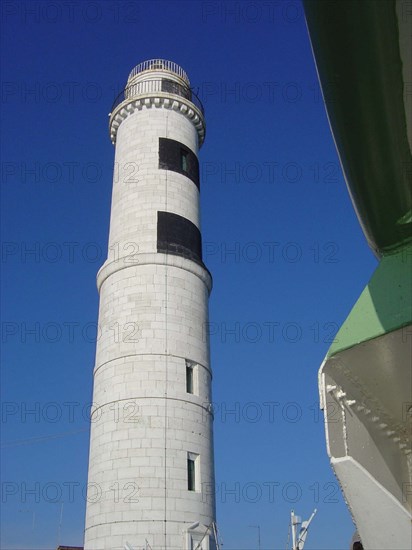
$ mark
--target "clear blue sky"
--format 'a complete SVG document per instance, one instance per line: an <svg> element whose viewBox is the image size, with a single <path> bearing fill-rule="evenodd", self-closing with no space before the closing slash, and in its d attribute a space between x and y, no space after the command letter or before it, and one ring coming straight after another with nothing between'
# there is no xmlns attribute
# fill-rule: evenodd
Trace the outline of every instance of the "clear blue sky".
<svg viewBox="0 0 412 550"><path fill-rule="evenodd" d="M87 480L88 444L87 404L91 401L98 299L94 278L106 255L114 152L108 136L108 113L131 68L143 60L159 57L176 61L187 71L205 104L208 136L200 154L202 176L201 193L204 260L214 277L214 287L210 302L212 367L214 371L215 443L218 524L226 550L257 548L257 531L249 525L261 526L262 549L285 548L291 507L305 517L318 507L306 549L347 549L354 529L327 459L322 414L318 408L317 371L336 332L377 265L365 241L348 196L328 126L300 1L231 2L36 1L2 2L3 79L2 88L2 262L3 280L2 313L3 461L2 548L56 548L61 514L60 543L82 545L85 505L82 492Z"/></svg>

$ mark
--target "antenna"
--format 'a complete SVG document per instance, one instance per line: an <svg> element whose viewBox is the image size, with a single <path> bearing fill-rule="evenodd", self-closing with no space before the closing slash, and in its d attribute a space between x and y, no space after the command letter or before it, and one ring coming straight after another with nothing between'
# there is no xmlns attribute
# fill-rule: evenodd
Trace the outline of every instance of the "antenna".
<svg viewBox="0 0 412 550"><path fill-rule="evenodd" d="M60 546L61 542L61 530L62 526L63 514L64 502L61 503L60 511L60 515L58 529L58 546Z"/></svg>
<svg viewBox="0 0 412 550"><path fill-rule="evenodd" d="M258 531L258 550L261 550L261 544L260 529L260 525L249 525L249 527L254 528L256 528Z"/></svg>
<svg viewBox="0 0 412 550"><path fill-rule="evenodd" d="M303 550L307 535L309 526L317 512L317 509L315 509L308 520L302 522L301 517L295 515L294 510L291 511L291 520L290 527L292 534L292 550Z"/></svg>

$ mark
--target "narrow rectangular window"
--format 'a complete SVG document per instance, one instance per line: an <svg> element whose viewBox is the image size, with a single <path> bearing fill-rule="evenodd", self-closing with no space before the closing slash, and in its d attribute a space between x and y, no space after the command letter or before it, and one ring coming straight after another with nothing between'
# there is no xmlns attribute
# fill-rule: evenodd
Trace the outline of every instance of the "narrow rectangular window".
<svg viewBox="0 0 412 550"><path fill-rule="evenodd" d="M196 489L195 468L195 460L188 458L187 460L188 480L188 490L191 491L195 491Z"/></svg>
<svg viewBox="0 0 412 550"><path fill-rule="evenodd" d="M200 492L200 468L199 455L188 451L187 456L187 482L189 491Z"/></svg>
<svg viewBox="0 0 412 550"><path fill-rule="evenodd" d="M182 149L180 151L181 167L180 167L183 172L188 172L188 152Z"/></svg>
<svg viewBox="0 0 412 550"><path fill-rule="evenodd" d="M186 392L192 394L194 393L193 374L193 366L187 365L186 363Z"/></svg>

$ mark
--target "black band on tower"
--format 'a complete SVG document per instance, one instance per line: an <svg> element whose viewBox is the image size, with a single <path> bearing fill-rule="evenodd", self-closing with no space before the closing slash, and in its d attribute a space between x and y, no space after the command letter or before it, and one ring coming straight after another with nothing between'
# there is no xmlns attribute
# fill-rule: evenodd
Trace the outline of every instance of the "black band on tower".
<svg viewBox="0 0 412 550"><path fill-rule="evenodd" d="M174 254L202 263L202 252L201 235L199 229L192 222L185 218L176 214L168 212L158 211L157 230L157 251L160 252Z"/></svg>
<svg viewBox="0 0 412 550"><path fill-rule="evenodd" d="M199 164L197 156L190 149L180 142L166 138L159 138L159 168L174 171L186 176L194 182L198 189L200 189L199 172Z"/></svg>

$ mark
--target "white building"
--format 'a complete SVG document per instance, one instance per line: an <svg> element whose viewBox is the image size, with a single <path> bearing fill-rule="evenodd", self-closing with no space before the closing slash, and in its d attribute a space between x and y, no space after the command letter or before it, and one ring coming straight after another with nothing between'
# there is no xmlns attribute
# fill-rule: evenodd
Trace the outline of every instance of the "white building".
<svg viewBox="0 0 412 550"><path fill-rule="evenodd" d="M136 66L130 73L126 88L113 107L109 122L111 139L116 146L108 258L98 273L97 282L100 295L99 332L94 373L94 404L91 431L85 542L85 550L132 548L173 549L214 549L216 544L215 523L213 441L208 330L208 300L213 280L202 261L199 209L199 167L197 153L205 138L205 123L201 104L190 88L189 80L180 66L166 60L151 60Z"/></svg>

